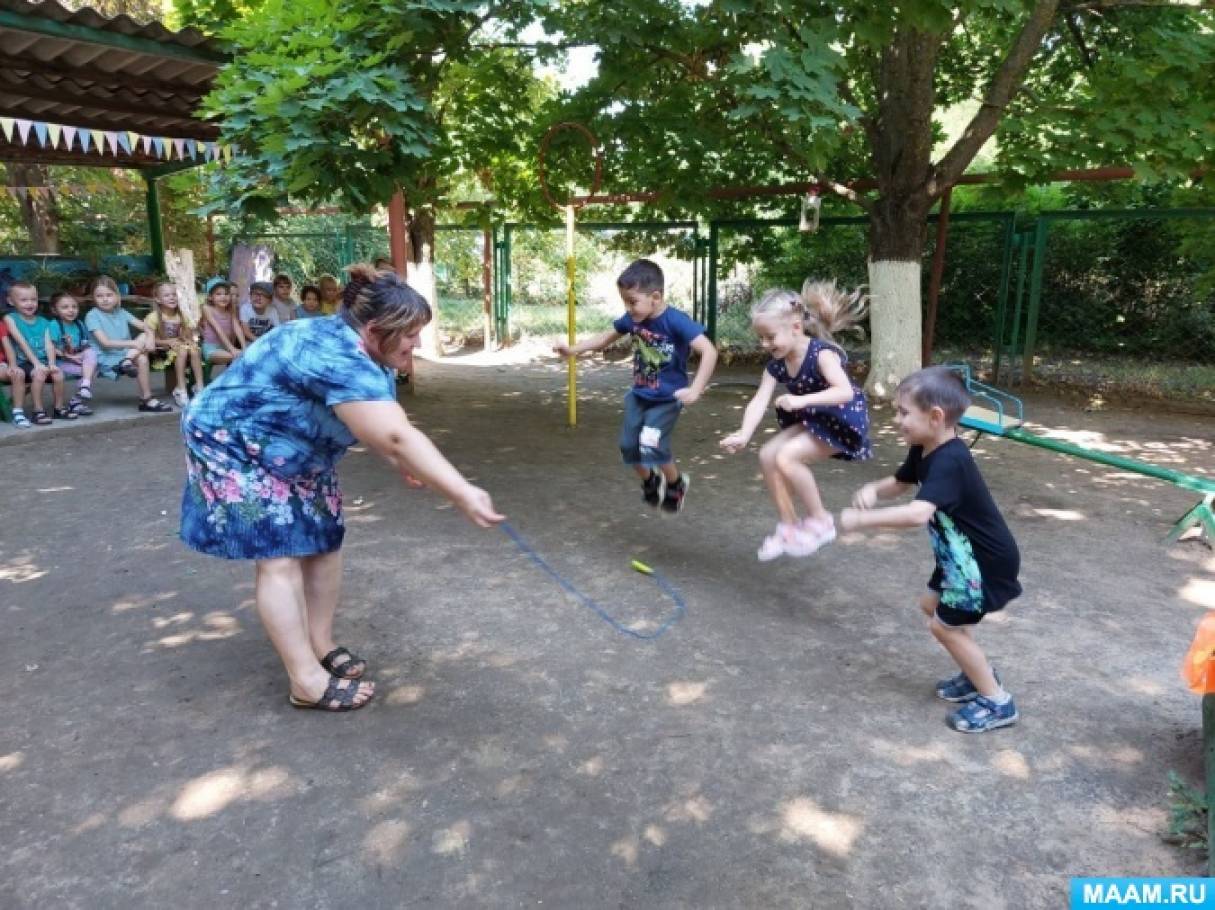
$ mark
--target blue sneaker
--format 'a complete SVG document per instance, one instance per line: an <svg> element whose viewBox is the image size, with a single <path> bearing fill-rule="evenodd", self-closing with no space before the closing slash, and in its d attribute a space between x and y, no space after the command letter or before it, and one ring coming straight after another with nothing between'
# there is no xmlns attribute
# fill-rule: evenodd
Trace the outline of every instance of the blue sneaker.
<svg viewBox="0 0 1215 910"><path fill-rule="evenodd" d="M955 676L939 681L936 686L936 693L937 697L952 703L962 703L971 701L981 695L964 673L959 672ZM993 667L993 674L997 682L1000 683L1000 677Z"/></svg>
<svg viewBox="0 0 1215 910"><path fill-rule="evenodd" d="M969 733L982 733L1016 723L1020 716L1011 697L1007 703L1000 705L981 695L977 696L949 717L947 722L954 731Z"/></svg>

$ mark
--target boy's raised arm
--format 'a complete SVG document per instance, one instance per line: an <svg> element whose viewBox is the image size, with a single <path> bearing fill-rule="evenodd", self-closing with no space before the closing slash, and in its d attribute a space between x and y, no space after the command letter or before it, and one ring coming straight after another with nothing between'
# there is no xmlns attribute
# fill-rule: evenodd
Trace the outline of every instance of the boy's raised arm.
<svg viewBox="0 0 1215 910"><path fill-rule="evenodd" d="M566 342L562 341L555 344L553 350L563 357L576 356L587 352L601 350L609 346L624 336L613 329L571 346Z"/></svg>

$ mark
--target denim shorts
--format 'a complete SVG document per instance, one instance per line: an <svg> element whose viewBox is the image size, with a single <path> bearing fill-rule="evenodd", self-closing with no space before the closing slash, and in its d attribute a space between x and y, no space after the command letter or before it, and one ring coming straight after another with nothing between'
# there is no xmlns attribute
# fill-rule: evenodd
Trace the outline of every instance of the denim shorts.
<svg viewBox="0 0 1215 910"><path fill-rule="evenodd" d="M678 400L653 402L640 398L631 391L624 398L624 414L619 441L624 463L631 466L656 467L674 462L670 438L683 406Z"/></svg>

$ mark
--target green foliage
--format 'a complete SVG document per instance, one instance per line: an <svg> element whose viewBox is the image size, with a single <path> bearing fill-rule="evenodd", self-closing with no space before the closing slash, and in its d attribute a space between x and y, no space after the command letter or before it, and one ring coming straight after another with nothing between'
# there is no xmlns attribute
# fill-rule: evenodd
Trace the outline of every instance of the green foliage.
<svg viewBox="0 0 1215 910"><path fill-rule="evenodd" d="M1205 851L1209 849L1207 817L1208 812L1205 794L1188 785L1175 771L1169 771L1168 776L1170 799L1169 810L1170 814L1169 827L1165 840L1170 843L1185 848Z"/></svg>
<svg viewBox="0 0 1215 910"><path fill-rule="evenodd" d="M207 114L222 119L225 140L236 144L241 154L219 172L213 194L218 205L268 219L285 196L307 203L333 202L354 213L388 201L399 186L414 206L433 201L456 172L494 166L494 155L507 155L536 88L532 72L507 50L474 50L470 39L484 30L482 5L468 0L360 0L336 5L328 0L269 0L222 31L238 55L221 73L206 103ZM530 9L531 0L511 0L494 8L501 28Z"/></svg>

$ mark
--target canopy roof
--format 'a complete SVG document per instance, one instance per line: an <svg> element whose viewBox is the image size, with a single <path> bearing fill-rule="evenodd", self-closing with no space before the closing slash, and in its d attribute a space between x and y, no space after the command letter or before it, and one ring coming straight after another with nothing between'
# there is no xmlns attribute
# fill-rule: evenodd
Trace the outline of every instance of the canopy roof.
<svg viewBox="0 0 1215 910"><path fill-rule="evenodd" d="M127 16L104 17L92 9L69 10L54 0L0 0L0 114L4 128L0 133L0 160L62 165L116 166L164 171L198 164L214 156L220 126L194 117L200 103L226 56L218 43L194 29L172 32L158 22L141 24ZM106 137L102 154L97 151L97 138Z"/></svg>

